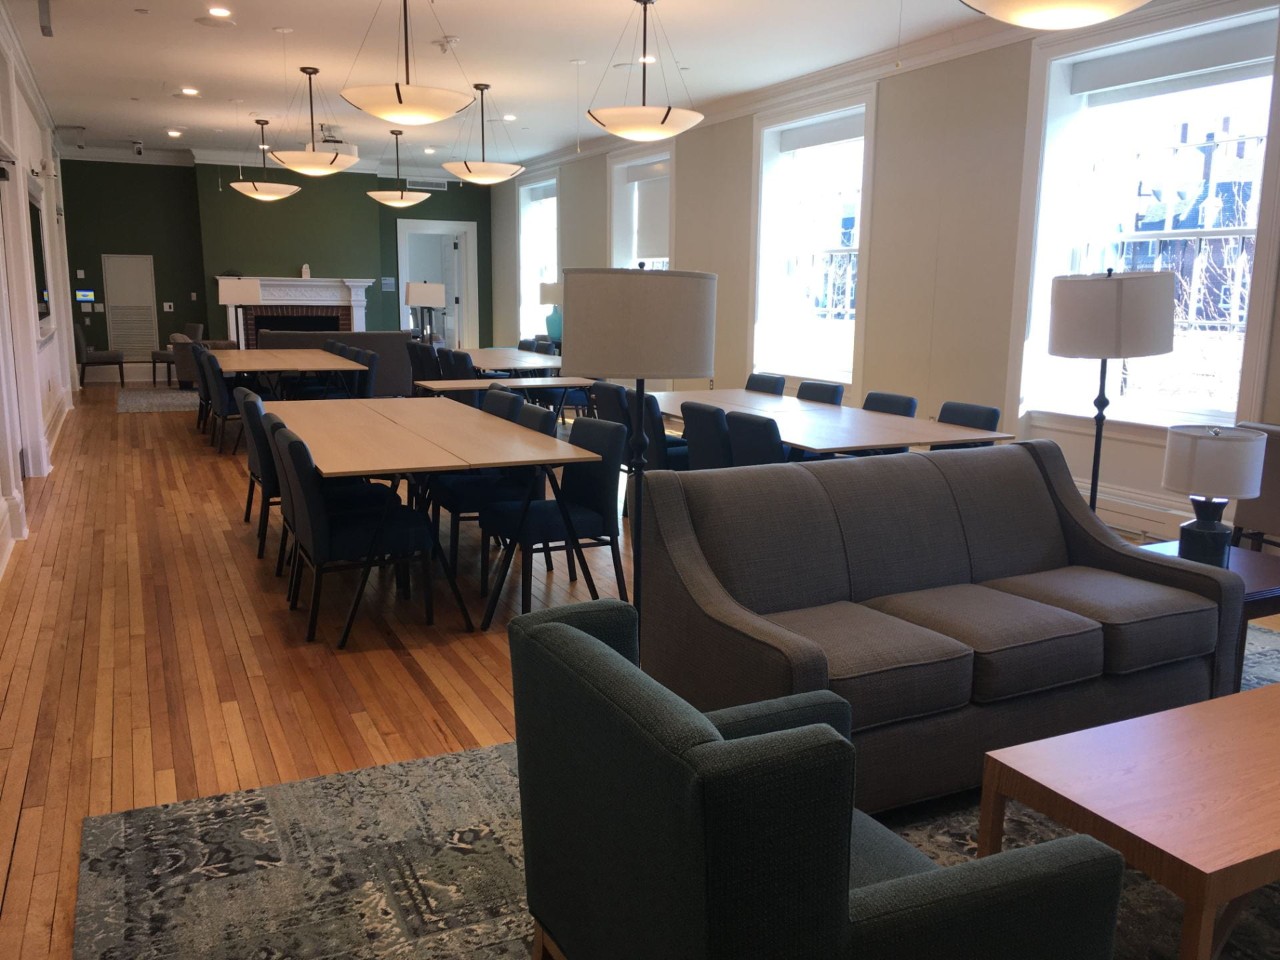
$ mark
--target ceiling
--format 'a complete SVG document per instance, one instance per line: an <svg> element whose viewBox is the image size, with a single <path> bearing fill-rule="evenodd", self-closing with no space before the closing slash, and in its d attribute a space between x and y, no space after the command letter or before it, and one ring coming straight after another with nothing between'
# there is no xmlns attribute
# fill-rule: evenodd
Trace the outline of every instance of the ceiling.
<svg viewBox="0 0 1280 960"><path fill-rule="evenodd" d="M307 140L305 89L299 66L319 67L317 121L333 122L340 138L359 144L363 168L389 170L393 163L389 123L361 113L337 95L345 85L390 82L403 67L398 48L399 0L223 0L236 25L214 28L197 24L212 4L198 0L50 0L53 37L41 37L37 0L4 0L57 126L63 156L74 157L81 142L86 156L133 155L132 141L141 141L147 158L160 159L176 147L208 162L258 162L256 117L269 118L268 142L286 148ZM596 129L581 116L600 84L597 106L621 103L630 67L609 65L629 59L639 5L625 0L409 0L415 83L464 90L473 82L490 83L488 159L525 161L596 137ZM972 23L980 18L957 0L804 0L787 4L757 0L660 0L651 8L669 37L675 58L663 43L660 63L650 68L650 101L669 102L662 85L665 72L672 104L698 107ZM439 162L479 154L474 108L447 122L405 129L402 156L409 175L437 176ZM447 54L431 43L446 33L460 38ZM181 97L184 85L199 89L199 98ZM165 131L181 128L183 137L172 141Z"/></svg>

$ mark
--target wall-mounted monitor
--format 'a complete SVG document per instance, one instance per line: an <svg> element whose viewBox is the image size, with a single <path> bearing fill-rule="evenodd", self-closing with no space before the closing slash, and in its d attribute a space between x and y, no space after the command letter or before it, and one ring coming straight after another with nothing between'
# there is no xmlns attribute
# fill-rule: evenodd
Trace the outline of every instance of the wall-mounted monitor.
<svg viewBox="0 0 1280 960"><path fill-rule="evenodd" d="M91 290L85 290L77 289L75 292L75 300L78 302L94 302L96 298L95 291Z"/></svg>

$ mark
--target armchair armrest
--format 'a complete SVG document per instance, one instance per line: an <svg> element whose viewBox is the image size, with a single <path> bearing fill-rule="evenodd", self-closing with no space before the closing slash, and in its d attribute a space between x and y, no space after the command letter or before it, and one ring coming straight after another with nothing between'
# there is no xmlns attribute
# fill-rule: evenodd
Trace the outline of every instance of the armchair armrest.
<svg viewBox="0 0 1280 960"><path fill-rule="evenodd" d="M707 717L725 739L730 740L784 730L795 729L813 724L826 724L847 740L851 736L851 706L848 701L829 690L806 692L772 700L726 708L708 713Z"/></svg>
<svg viewBox="0 0 1280 960"><path fill-rule="evenodd" d="M1111 960L1124 860L1119 854L1090 837L1078 835L1004 853L941 870L894 879L851 892L852 955L907 960L924 957L947 960Z"/></svg>
<svg viewBox="0 0 1280 960"><path fill-rule="evenodd" d="M515 617L509 623L509 632L526 632L537 626L548 623L562 623L573 627L604 643L633 664L638 666L638 650L639 628L637 611L632 605L615 600L604 599L532 612Z"/></svg>

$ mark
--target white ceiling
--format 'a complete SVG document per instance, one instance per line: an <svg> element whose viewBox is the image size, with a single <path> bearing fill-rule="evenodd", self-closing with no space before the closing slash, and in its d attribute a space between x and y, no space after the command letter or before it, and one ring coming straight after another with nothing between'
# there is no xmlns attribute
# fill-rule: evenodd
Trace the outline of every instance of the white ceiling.
<svg viewBox="0 0 1280 960"><path fill-rule="evenodd" d="M342 86L391 81L403 67L396 50L400 0L226 0L237 26L217 29L196 24L211 4L200 0L51 0L53 38L40 35L36 0L4 0L58 127L82 127L88 155L102 155L102 148L132 156L130 141L141 140L150 156L180 146L202 160L257 162L255 117L269 118L268 141L285 147L306 140L305 97L299 66L319 67L317 120L334 121L340 136L359 145L365 169L391 166L390 124L357 111L337 96ZM526 160L596 137L595 128L580 118L605 74L597 106L621 103L627 71L607 64L630 59L631 33L610 56L638 5L628 0L409 0L416 83L465 90L473 81L492 84L489 119L502 112L516 115L516 122L489 124L489 159ZM677 73L684 78L694 108L897 46L939 33L980 19L958 0L658 0L654 7L683 71L672 70L666 45L660 47L674 105L688 105ZM410 175L431 175L445 159L480 152L459 139L465 119L406 129L402 156ZM430 43L442 34L437 17L447 33L457 36L456 61ZM650 101L666 102L660 68L650 68ZM77 134L60 131L64 156L74 157ZM202 91L198 100L173 96L187 84ZM180 142L165 136L170 127L186 128ZM422 154L427 145L439 149L432 158Z"/></svg>

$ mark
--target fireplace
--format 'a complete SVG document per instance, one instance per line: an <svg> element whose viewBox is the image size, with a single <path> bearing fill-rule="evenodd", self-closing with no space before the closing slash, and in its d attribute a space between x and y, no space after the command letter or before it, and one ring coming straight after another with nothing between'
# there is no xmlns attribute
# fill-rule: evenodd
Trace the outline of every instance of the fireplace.
<svg viewBox="0 0 1280 960"><path fill-rule="evenodd" d="M307 306L260 304L243 307L243 335L242 346L246 349L254 349L257 345L257 333L259 329L286 330L307 330L341 332L352 331L352 312L350 306L326 305Z"/></svg>
<svg viewBox="0 0 1280 960"><path fill-rule="evenodd" d="M291 315L258 316L255 323L255 333L264 330L287 331L309 331L336 332L342 329L340 316L312 316Z"/></svg>
<svg viewBox="0 0 1280 960"><path fill-rule="evenodd" d="M229 329L238 330L238 339L243 348L251 349L257 346L257 328L283 330L319 330L333 332L360 331L365 329L366 299L365 292L374 280L367 279L287 278L258 277L260 288L261 301L254 304L242 303L238 317L236 307L226 298Z"/></svg>

